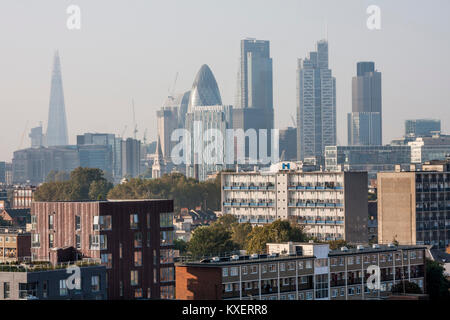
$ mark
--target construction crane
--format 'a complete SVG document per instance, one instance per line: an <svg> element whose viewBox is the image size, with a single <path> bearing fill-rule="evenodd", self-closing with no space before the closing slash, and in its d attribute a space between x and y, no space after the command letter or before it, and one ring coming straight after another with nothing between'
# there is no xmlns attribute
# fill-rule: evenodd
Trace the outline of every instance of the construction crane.
<svg viewBox="0 0 450 320"><path fill-rule="evenodd" d="M26 124L24 130L21 137L20 143L18 149L20 150L22 147L24 139L24 137L26 133L28 126L28 122L29 122L27 119Z"/></svg>
<svg viewBox="0 0 450 320"><path fill-rule="evenodd" d="M136 141L136 139L138 130L137 129L137 125L135 115L135 110L134 99L132 99L132 103L133 119L133 127L134 125L133 136Z"/></svg>
<svg viewBox="0 0 450 320"><path fill-rule="evenodd" d="M175 78L174 82L171 89L170 87L169 89L169 98L174 99L175 90L178 77L178 73L179 75L178 71L175 76Z"/></svg>

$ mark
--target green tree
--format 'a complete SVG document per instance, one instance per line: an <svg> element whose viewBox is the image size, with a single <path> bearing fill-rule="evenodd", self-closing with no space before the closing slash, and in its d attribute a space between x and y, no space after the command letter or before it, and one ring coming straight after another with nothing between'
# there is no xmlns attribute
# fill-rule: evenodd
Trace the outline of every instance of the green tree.
<svg viewBox="0 0 450 320"><path fill-rule="evenodd" d="M231 238L231 233L224 228L219 226L210 226L208 227L199 227L193 231L192 237L188 244L188 250L195 258L199 258L203 256L211 256L222 255L230 252L237 249L237 247L233 242Z"/></svg>
<svg viewBox="0 0 450 320"><path fill-rule="evenodd" d="M414 283L407 281L402 281L393 286L391 292L395 294L421 294L423 293L419 286L415 283Z"/></svg>
<svg viewBox="0 0 450 320"><path fill-rule="evenodd" d="M257 227L253 228L252 232L248 235L248 239L245 246L248 253L262 253L266 251L266 243L278 243L291 241L296 242L302 242L308 240L302 229L299 225L294 224L287 221L278 220L262 227Z"/></svg>
<svg viewBox="0 0 450 320"><path fill-rule="evenodd" d="M245 223L236 223L231 227L232 235L232 239L235 244L240 248L238 249L244 249L248 240L249 236L253 229L251 224L247 222Z"/></svg>
<svg viewBox="0 0 450 320"><path fill-rule="evenodd" d="M450 287L450 283L444 275L444 267L438 262L427 259L426 262L426 291L429 295L431 300L435 300L450 299L449 291Z"/></svg>
<svg viewBox="0 0 450 320"><path fill-rule="evenodd" d="M332 241L328 241L328 243L330 246L330 250L335 250L340 249L340 248L345 246L347 247L349 246L347 242L344 240L334 240Z"/></svg>
<svg viewBox="0 0 450 320"><path fill-rule="evenodd" d="M102 170L89 168L83 168L79 167L70 173L70 179L66 181L53 181L42 184L36 191L34 196L36 201L70 201L93 200L106 199L106 195L113 186L104 177ZM50 175L50 178L57 179L57 173Z"/></svg>
<svg viewBox="0 0 450 320"><path fill-rule="evenodd" d="M185 241L181 239L177 239L175 240L174 241L174 248L175 250L179 250L180 254L185 254L187 251L188 243Z"/></svg>

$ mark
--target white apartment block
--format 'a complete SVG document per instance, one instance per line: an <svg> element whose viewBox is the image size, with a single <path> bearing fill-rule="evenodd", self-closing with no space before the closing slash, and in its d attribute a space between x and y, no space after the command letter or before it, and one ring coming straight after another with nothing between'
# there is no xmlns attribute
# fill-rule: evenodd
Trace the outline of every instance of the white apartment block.
<svg viewBox="0 0 450 320"><path fill-rule="evenodd" d="M223 172L222 177L222 214L231 214L237 217L241 223L249 222L255 225L261 225L272 222L278 219L294 221L304 226L304 230L307 234L320 240L344 240L352 242L367 242L368 204L367 172L301 172L293 162L274 164L269 171L241 172Z"/></svg>

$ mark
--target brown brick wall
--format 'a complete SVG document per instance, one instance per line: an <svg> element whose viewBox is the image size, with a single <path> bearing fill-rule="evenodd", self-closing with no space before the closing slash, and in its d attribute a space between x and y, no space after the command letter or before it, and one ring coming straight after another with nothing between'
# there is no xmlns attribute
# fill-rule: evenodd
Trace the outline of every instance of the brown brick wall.
<svg viewBox="0 0 450 320"><path fill-rule="evenodd" d="M217 267L216 268L208 267L198 267L176 266L176 299L183 300L222 300L222 287L221 268Z"/></svg>

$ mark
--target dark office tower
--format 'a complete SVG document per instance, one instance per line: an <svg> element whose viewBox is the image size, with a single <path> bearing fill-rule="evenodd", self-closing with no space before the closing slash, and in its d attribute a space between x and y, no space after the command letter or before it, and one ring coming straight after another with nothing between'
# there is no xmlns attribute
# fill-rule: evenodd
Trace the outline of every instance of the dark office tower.
<svg viewBox="0 0 450 320"><path fill-rule="evenodd" d="M238 75L238 90L236 106L233 110L233 129L244 129L242 130L255 129L258 133L260 129L266 129L268 137L267 146L267 150L270 151L271 141L270 131L274 126L273 95L273 80L272 59L270 56L270 41L251 39L243 39L241 44L240 69ZM248 145L246 145L246 154L248 154Z"/></svg>
<svg viewBox="0 0 450 320"><path fill-rule="evenodd" d="M122 175L125 177L129 177L134 178L140 175L140 170L141 146L141 141L130 138L122 141L121 152L122 150Z"/></svg>
<svg viewBox="0 0 450 320"><path fill-rule="evenodd" d="M6 163L4 162L0 162L0 184L5 184L6 182Z"/></svg>
<svg viewBox="0 0 450 320"><path fill-rule="evenodd" d="M54 61L51 85L50 101L49 106L48 124L46 138L47 142L47 146L60 146L68 144L68 135L66 115L62 81L60 59L58 51L54 55Z"/></svg>
<svg viewBox="0 0 450 320"><path fill-rule="evenodd" d="M297 142L298 146L297 153L298 160L304 160L305 158L320 157L324 154L325 147L336 145L336 79L332 76L332 72L328 66L328 44L326 40L322 40L317 43L317 50L310 53L308 58L298 60L297 73Z"/></svg>
<svg viewBox="0 0 450 320"><path fill-rule="evenodd" d="M357 65L357 76L352 78L352 113L348 114L348 145L382 145L382 100L381 77L381 73L376 71L374 62L359 62Z"/></svg>

